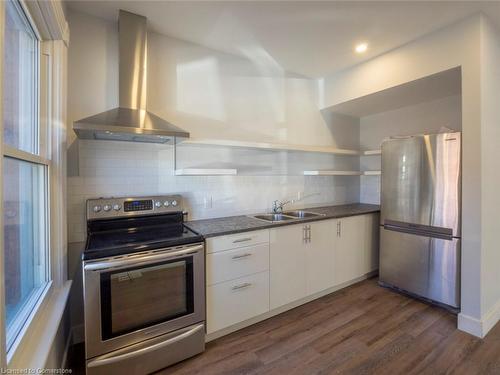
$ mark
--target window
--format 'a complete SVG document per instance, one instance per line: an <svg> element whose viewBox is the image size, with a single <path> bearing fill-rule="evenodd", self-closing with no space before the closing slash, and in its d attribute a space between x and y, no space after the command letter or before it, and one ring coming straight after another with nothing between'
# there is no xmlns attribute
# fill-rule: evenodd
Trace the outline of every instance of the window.
<svg viewBox="0 0 500 375"><path fill-rule="evenodd" d="M41 153L40 135L45 133L41 127L39 102L40 104L40 43L36 33L21 5L16 1L10 0L5 3L3 89L3 195L4 255L5 315L7 352L11 349L34 313L41 297L49 284L50 276L49 264L48 215L48 173L49 163Z"/></svg>

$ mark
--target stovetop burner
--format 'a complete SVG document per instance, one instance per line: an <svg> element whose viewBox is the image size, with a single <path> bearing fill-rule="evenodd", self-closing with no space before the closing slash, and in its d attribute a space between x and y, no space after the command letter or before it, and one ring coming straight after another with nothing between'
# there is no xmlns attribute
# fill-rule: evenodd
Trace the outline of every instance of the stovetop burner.
<svg viewBox="0 0 500 375"><path fill-rule="evenodd" d="M87 205L87 216L91 218L87 219L87 242L83 256L84 260L103 258L136 252L183 245L203 241L203 237L184 226L183 222L184 214L179 209L180 196L175 196L162 197L140 198L121 198L88 200ZM120 212L116 207L133 207L136 211L130 209L125 212ZM165 202L170 202L175 199L176 205L166 205ZM97 211L95 207L102 208Z"/></svg>

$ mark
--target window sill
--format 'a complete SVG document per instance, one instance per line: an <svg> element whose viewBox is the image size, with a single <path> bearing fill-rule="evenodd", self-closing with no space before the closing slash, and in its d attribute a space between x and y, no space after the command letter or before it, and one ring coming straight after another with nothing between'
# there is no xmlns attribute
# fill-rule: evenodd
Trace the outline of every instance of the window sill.
<svg viewBox="0 0 500 375"><path fill-rule="evenodd" d="M44 368L46 362L50 352L68 301L69 293L72 281L68 280L59 288L52 287L36 315L35 315L28 328L24 333L22 338L12 354L8 358L8 368L17 369L24 369L28 368L33 369Z"/></svg>

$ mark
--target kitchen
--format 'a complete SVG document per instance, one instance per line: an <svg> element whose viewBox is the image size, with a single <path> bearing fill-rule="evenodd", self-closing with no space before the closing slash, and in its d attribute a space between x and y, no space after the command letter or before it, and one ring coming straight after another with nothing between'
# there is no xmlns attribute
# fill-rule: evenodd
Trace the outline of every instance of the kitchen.
<svg viewBox="0 0 500 375"><path fill-rule="evenodd" d="M495 274L500 262L495 250L497 193L495 167L498 109L494 102L500 82L498 65L500 9L498 3L408 3L204 2L112 2L73 1L42 3L40 14L56 12L60 20L49 32L57 48L45 53L53 64L52 79L67 68L57 83L66 94L51 111L64 125L50 161L51 170L61 174L51 180L51 210L60 214L50 227L60 252L55 255L59 289L65 291L53 320L50 346L31 343L41 354L29 356L23 347L22 330L6 345L2 368L71 368L89 373L149 373L165 369L165 373L206 372L250 373L335 371L358 372L367 367L395 372L469 369L469 373L493 373L496 365L500 292ZM153 258L156 263L149 277L158 284L140 285ZM4 158L26 158L9 147L5 147ZM133 286L135 301L122 289L128 283ZM32 7L20 4L21 13L36 14ZM422 248L413 238L430 238ZM387 239L386 230L403 238ZM412 13L413 23L400 22ZM420 367L408 365L421 357ZM352 23L339 22L337 13ZM394 355L390 345L403 350ZM6 18L14 14L7 6Z"/></svg>

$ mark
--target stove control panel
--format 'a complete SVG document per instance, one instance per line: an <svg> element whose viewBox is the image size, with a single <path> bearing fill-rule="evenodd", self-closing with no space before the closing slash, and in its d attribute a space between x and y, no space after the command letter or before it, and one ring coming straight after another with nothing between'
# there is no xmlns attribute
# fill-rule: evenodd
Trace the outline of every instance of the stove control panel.
<svg viewBox="0 0 500 375"><path fill-rule="evenodd" d="M168 196L156 196L131 198L127 197L117 198L107 198L91 199L87 200L87 220L114 218L121 217L160 214L171 212L177 212L182 211L182 197L179 195L170 195Z"/></svg>

